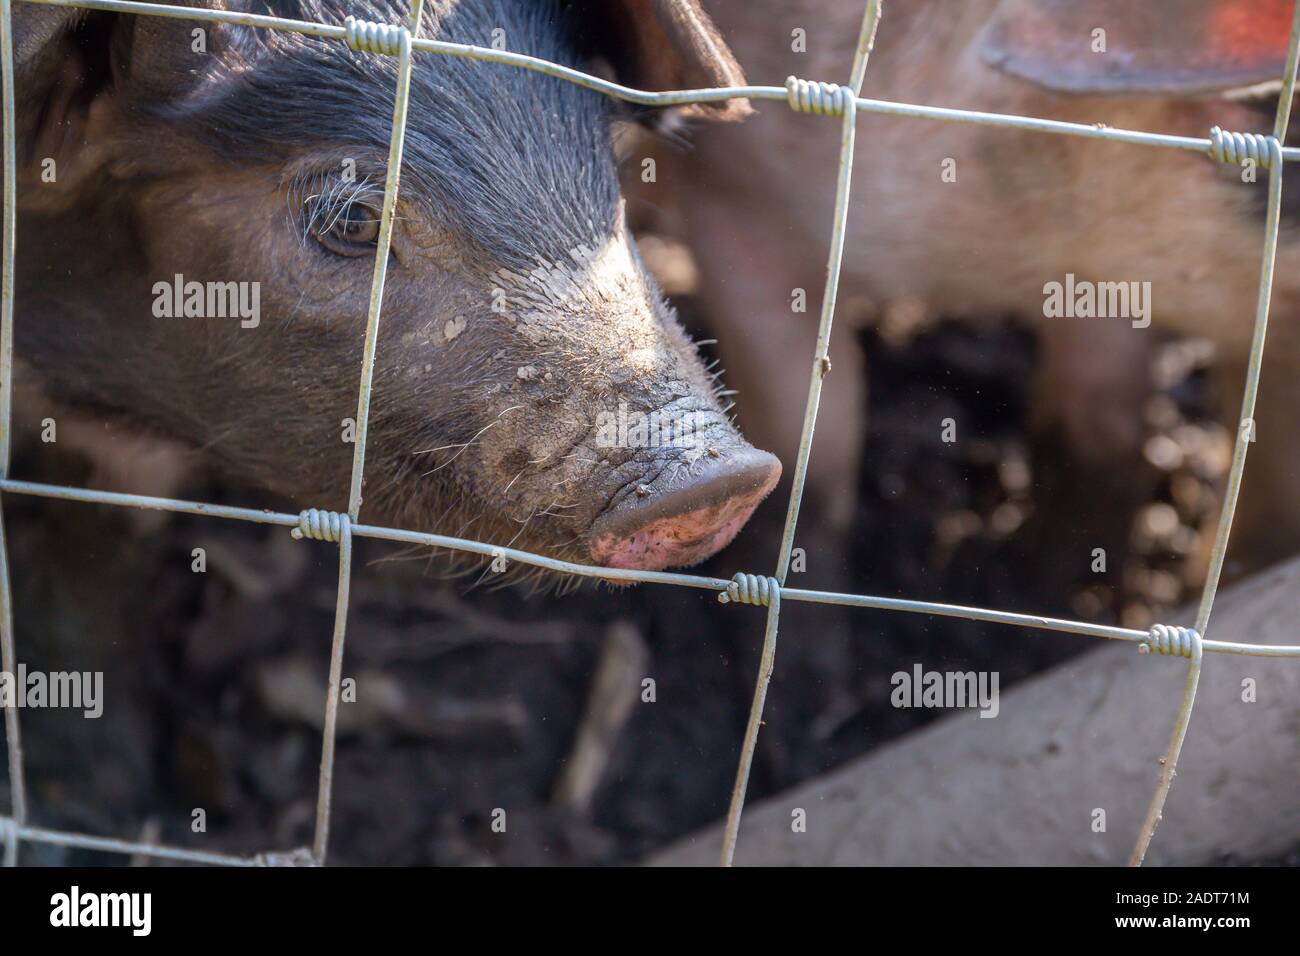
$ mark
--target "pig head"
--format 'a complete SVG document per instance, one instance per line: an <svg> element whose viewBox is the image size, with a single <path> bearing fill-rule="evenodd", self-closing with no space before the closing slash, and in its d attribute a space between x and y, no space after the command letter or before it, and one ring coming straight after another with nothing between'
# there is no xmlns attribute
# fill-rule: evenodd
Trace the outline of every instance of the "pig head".
<svg viewBox="0 0 1300 956"><path fill-rule="evenodd" d="M19 103L17 345L22 392L51 408L88 411L198 449L205 460L310 507L343 508L347 493L362 346L385 180L397 59L354 52L341 42L222 24L19 6L15 15ZM779 478L779 462L747 444L729 422L717 385L644 268L626 225L611 131L615 121L659 122L564 81L476 61L417 53L371 405L363 517L607 566L651 569L696 563L727 544ZM742 74L694 1L438 0L425 4L422 36L507 49L573 65L608 69L627 84L664 88L738 84ZM238 1L220 6L341 25L346 17L398 24L409 14L402 0L278 0L254 5ZM700 118L734 120L748 109L735 102L695 108Z"/></svg>

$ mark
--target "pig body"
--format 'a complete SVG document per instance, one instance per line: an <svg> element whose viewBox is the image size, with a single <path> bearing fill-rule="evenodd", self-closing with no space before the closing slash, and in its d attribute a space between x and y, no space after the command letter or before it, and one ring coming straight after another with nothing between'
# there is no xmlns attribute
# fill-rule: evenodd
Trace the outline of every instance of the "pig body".
<svg viewBox="0 0 1300 956"><path fill-rule="evenodd" d="M1159 330L1211 339L1219 348L1225 423L1235 432L1241 375L1251 339L1262 248L1266 171L1244 183L1242 171L1191 153L985 126L860 113L836 335L809 478L834 523L848 520L859 457L866 360L850 327L855 317L896 300L919 299L939 315L1027 319L1043 340L1037 410L1084 458L1119 462L1140 440L1149 351ZM900 0L886 4L862 95L874 98L1202 137L1214 126L1245 132L1271 132L1276 97L1225 97L1227 85L1280 77L1290 16L1287 3L1170 2L1158 30L1138 31L1132 21L1144 5L1020 0ZM729 383L739 390L739 421L747 433L785 458L797 448L834 198L839 124L766 102L746 124L704 130L667 177L682 194L683 225L697 252L705 298L716 321ZM1246 503L1263 508L1256 529L1266 553L1300 541L1291 364L1300 339L1300 249L1283 225L1255 452L1247 480ZM863 12L861 0L789 0L762 12L743 0L708 0L707 7L753 83L780 85L787 76L845 82ZM1049 283L1137 282L1149 292L1149 315L1113 318L1046 317ZM1193 78L1176 72L1227 41L1206 25L1236 14L1234 40L1267 52L1244 71L1211 62ZM1112 72L1105 54L1088 53L1094 27L1108 28L1113 56L1129 64L1153 63L1149 74ZM991 33L999 21L1014 24L1041 13L1028 40ZM807 314L790 309L794 289L809 290ZM806 52L796 52L797 31L806 31Z"/></svg>
<svg viewBox="0 0 1300 956"><path fill-rule="evenodd" d="M397 60L302 35L159 18L20 7L15 15L19 136L17 347L20 392L37 414L88 412L188 446L224 470L315 507L342 508L347 495L362 345L386 170ZM710 376L645 270L626 228L610 135L618 108L599 94L524 71L457 58L417 56L374 380L365 495L367 518L612 566L654 568L697 562L727 543L778 478L779 463L746 443L730 424ZM733 62L691 0L644 4L439 0L426 4L422 36L486 46L501 38L510 50L582 66L602 58L635 84L706 85L740 80ZM407 19L405 3L275 0L249 9L295 19L342 24L346 15L389 24ZM608 416L627 410L690 426L688 442L636 442L602 427ZM724 118L739 105L704 109Z"/></svg>

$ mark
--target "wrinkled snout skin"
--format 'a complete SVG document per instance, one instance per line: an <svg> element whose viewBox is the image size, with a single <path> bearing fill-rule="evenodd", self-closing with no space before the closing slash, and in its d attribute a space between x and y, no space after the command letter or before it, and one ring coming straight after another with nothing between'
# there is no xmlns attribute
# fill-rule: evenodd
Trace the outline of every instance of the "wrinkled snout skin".
<svg viewBox="0 0 1300 956"><path fill-rule="evenodd" d="M842 524L850 519L860 457L867 361L851 328L854 320L875 319L896 304L921 301L929 315L1028 321L1041 335L1041 370L1034 394L1034 413L1087 460L1119 461L1141 442L1150 350L1162 333L1202 336L1217 344L1225 427L1236 433L1242 374L1255 316L1268 175L1263 169L1245 183L1241 171L1193 153L960 123L862 113L857 121L856 156L837 318L809 484ZM840 124L769 101L745 124L701 130L690 153L667 155L683 233L695 249L705 299L747 436L785 458L797 448L808 365L789 357L811 355L832 216ZM1083 47L1070 61L1108 71L1119 62L1184 68L1236 43L1285 49L1290 10L1286 3L1187 3L1171 0L1161 29L1126 32L1131 5L1092 0L1069 4L1052 0L886 1L862 96L1206 138L1213 126L1248 132L1270 132L1277 96L1227 97L1224 92L1061 91L999 67L981 46L986 28L999 16L1014 24L1037 10L1038 25L1087 20L1088 27L1055 39ZM781 85L787 76L844 83L864 10L861 0L706 0L705 5L753 84ZM1294 455L1294 415L1300 403L1290 365L1300 343L1300 247L1293 237L1294 203L1284 213L1258 425L1274 437L1253 447L1247 507L1266 502L1265 536L1300 542L1300 456ZM1149 316L1113 319L1045 317L1045 286L1071 275L1092 282L1149 283ZM1065 76L1033 33L1019 59L1045 58L1047 79ZM1111 54L1090 54L1092 26L1108 28ZM808 291L806 314L791 314L792 290ZM1201 15L1235 28L1198 34ZM648 200L666 208L670 190L650 186ZM1152 46L1127 52L1124 43Z"/></svg>
<svg viewBox="0 0 1300 956"><path fill-rule="evenodd" d="M72 81L29 60L20 75L43 94L24 111L25 163L21 162L17 347L25 390L41 406L92 410L202 450L206 460L311 507L346 507L363 342L390 133L396 61L307 37L212 26L205 55L192 54L190 32L158 22L120 42L126 19L96 14L73 25L74 35L31 27L28 47L45 37L78 68ZM780 476L777 459L750 446L731 425L711 377L642 263L627 228L610 134L615 109L606 98L568 83L496 65L421 55L415 69L372 393L363 513L365 520L455 535L584 563L653 569L697 563L727 545ZM499 30L509 49L579 66L584 16L556 3L521 0L426 3L424 36L489 46ZM391 23L406 18L402 3L275 0L276 15L341 23L345 15ZM181 298L188 283L233 283L256 291L257 315L187 314ZM41 155L58 156L59 183L39 180Z"/></svg>

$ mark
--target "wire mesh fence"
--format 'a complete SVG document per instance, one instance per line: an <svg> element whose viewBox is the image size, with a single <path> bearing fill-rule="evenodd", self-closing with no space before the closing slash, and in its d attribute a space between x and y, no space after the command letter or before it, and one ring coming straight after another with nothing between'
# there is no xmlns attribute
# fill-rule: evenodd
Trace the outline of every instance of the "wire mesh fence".
<svg viewBox="0 0 1300 956"><path fill-rule="evenodd" d="M503 50L420 37L423 0L415 0L404 23L372 23L349 18L343 26L239 12L118 0L18 0L44 5L223 23L260 29L289 31L349 45L354 51L394 57L398 64L387 173L365 336L347 512L308 510L296 514L18 481L9 476L12 396L16 198L15 61L11 0L0 0L0 59L4 84L3 286L0 292L0 492L277 525L294 535L337 545L339 566L313 847L243 857L42 828L31 824L17 707L4 708L11 814L0 818L5 865L16 865L21 843L42 843L201 864L236 866L325 864L327 856L335 744L347 622L353 538L364 537L505 559L564 574L609 580L682 586L715 592L721 602L765 606L766 622L758 675L725 827L721 863L732 863L768 683L774 667L781 602L796 601L960 618L1135 643L1140 652L1182 657L1188 660L1185 688L1146 817L1136 839L1129 863L1141 865L1171 787L1196 695L1204 652L1300 659L1300 647L1211 640L1207 636L1252 433L1245 427L1238 430L1206 582L1192 628L1158 624L1146 630L924 601L800 589L786 586L823 382L830 369L829 348L849 206L857 115L862 112L1017 129L1202 153L1220 163L1255 165L1269 171L1265 236L1253 337L1240 417L1243 424L1253 421L1267 326L1279 231L1283 162L1300 159L1300 149L1284 147L1300 52L1300 5L1295 12L1276 119L1271 135L1214 130L1204 139L862 98L861 93L882 10L882 0L868 0L846 86L790 77L784 87L754 86L655 92L636 90L553 62ZM737 573L732 580L672 572L628 570L584 565L480 541L360 523L370 401L395 205L399 187L413 58L416 53L461 57L507 65L554 77L639 106L670 107L740 98L784 102L793 110L838 119L842 130L827 276L800 442L775 574ZM17 663L8 553L0 514L0 667L13 674Z"/></svg>

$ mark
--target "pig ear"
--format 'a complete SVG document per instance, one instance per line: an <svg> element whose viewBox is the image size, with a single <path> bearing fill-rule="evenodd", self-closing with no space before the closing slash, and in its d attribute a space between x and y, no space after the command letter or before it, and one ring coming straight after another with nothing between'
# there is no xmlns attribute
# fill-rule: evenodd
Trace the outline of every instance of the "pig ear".
<svg viewBox="0 0 1300 956"><path fill-rule="evenodd" d="M215 69L228 31L209 22L26 6L17 6L14 14L16 123L20 148L18 176L31 188L19 189L19 203L23 208L56 209L72 201L80 188L114 160L114 146L124 118L143 103L162 108L191 92ZM221 0L197 0L193 6L223 4Z"/></svg>
<svg viewBox="0 0 1300 956"><path fill-rule="evenodd" d="M130 98L145 98L158 103L173 103L185 98L222 69L224 59L236 53L236 40L251 33L218 22L145 16L132 16L128 28L120 30L115 34L112 60L121 95ZM199 8L231 9L242 5L224 0L183 0L182 5Z"/></svg>
<svg viewBox="0 0 1300 956"><path fill-rule="evenodd" d="M14 35L14 57L16 81L20 85L38 72L47 49L57 36L66 31L84 12L75 9L46 7L18 3L11 12Z"/></svg>
<svg viewBox="0 0 1300 956"><path fill-rule="evenodd" d="M977 42L982 59L1001 70L1054 91L1073 93L1158 93L1188 95L1229 90L1282 79L1295 0L1011 0L1002 0Z"/></svg>
<svg viewBox="0 0 1300 956"><path fill-rule="evenodd" d="M16 126L20 138L32 128L35 110L45 102L68 68L61 42L87 14L83 10L17 4L12 11L13 43L15 86Z"/></svg>
<svg viewBox="0 0 1300 956"><path fill-rule="evenodd" d="M744 74L724 40L697 0L569 0L583 52L605 59L613 67L619 83L648 91L745 86ZM733 99L725 102L693 105L680 110L681 115L725 121L741 120L753 111L746 99Z"/></svg>

